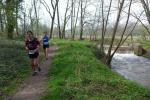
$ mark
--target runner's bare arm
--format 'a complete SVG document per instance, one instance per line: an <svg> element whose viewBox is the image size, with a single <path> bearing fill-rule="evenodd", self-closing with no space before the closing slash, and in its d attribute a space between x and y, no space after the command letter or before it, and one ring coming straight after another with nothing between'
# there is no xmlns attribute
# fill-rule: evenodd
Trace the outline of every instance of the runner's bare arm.
<svg viewBox="0 0 150 100"><path fill-rule="evenodd" d="M34 49L35 52L39 51L40 46L39 44L35 50Z"/></svg>
<svg viewBox="0 0 150 100"><path fill-rule="evenodd" d="M25 43L25 50L28 51L29 50L27 46L28 42L26 40Z"/></svg>
<svg viewBox="0 0 150 100"><path fill-rule="evenodd" d="M37 38L37 43L38 45L36 49L35 48L35 52L39 51L40 46L40 42Z"/></svg>
<svg viewBox="0 0 150 100"><path fill-rule="evenodd" d="M28 51L29 50L28 47L26 47L24 48Z"/></svg>

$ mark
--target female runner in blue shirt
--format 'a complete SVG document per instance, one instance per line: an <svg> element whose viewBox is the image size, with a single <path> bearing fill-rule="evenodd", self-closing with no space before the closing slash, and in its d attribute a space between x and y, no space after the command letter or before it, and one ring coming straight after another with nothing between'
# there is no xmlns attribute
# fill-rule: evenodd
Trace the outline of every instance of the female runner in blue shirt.
<svg viewBox="0 0 150 100"><path fill-rule="evenodd" d="M44 32L43 43L43 47L45 55L45 59L48 60L48 52L49 44L49 40L48 33L46 32Z"/></svg>

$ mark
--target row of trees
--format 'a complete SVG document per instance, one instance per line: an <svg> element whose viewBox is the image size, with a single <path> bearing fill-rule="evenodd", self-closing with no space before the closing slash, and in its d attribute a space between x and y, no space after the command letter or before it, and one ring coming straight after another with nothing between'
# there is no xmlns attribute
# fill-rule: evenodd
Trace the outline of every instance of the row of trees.
<svg viewBox="0 0 150 100"><path fill-rule="evenodd" d="M31 8L27 9L23 6L23 1L21 0L0 0L0 28L3 33L6 29L6 32L10 34L8 35L11 39L13 32L14 28L15 29L17 34L19 25L18 24L19 19L23 21L27 21L22 19L30 19L30 20L26 22L24 26L36 24L37 34L38 32L38 24L40 24L39 12L41 6L43 5L49 14L51 19L50 34L51 32L50 37L52 37L53 32L53 28L57 26L59 31L59 38L65 38L66 26L67 24L71 24L70 25L71 36L73 39L76 33L80 33L80 39L83 39L83 35L84 29L89 29L91 33L95 34L97 31L103 30L102 34L102 36L105 32L102 27L106 28L106 26L111 27L107 24L109 23L109 16L115 11L112 11L117 9L117 7L116 6L112 6L112 3L116 1L112 0L104 1L102 0L98 0L94 1L90 0L67 0L66 9L63 17L62 19L60 15L59 10L61 7L59 4L59 0L51 0L51 4L49 4L44 0L33 0L31 1L32 5ZM149 1L147 0L133 0L133 3L137 3L142 4L144 12L145 12L147 19L148 23L150 23L149 5ZM139 20L139 21L147 31L150 34L149 29L138 16L134 14L130 14L130 16L135 18ZM89 6L92 6L90 5L95 6L96 10L95 9L95 14L88 11ZM105 26L103 23L105 18L106 20L107 18L107 22ZM128 14L128 11L122 10L122 12ZM129 6L127 3L125 3L126 7ZM105 9L109 8L107 12ZM107 15L108 11L109 12L109 13L108 17ZM109 1L111 1L110 2L109 6L108 3ZM78 28L79 32L76 32ZM112 8L116 7L116 9ZM27 27L22 27L25 28Z"/></svg>
<svg viewBox="0 0 150 100"><path fill-rule="evenodd" d="M59 0L52 0L48 2L49 1L43 0L31 0L30 2L31 7L27 8L24 5L24 1L22 0L1 0L0 3L0 26L0 31L3 32L7 33L8 37L9 38L13 38L14 34L15 33L19 34L21 30L23 34L25 31L29 29L34 31L37 35L38 34L40 30L39 29L41 24L40 21L40 11L41 13L40 7L43 6L48 13L50 17L51 21L50 23L51 23L49 28L50 32L50 38L52 38L54 29L55 28L57 27L59 36L59 38L65 38L66 36L66 28L68 28L68 23L69 23L71 27L70 28L71 38L73 39L75 38L75 34L78 33L77 30L80 30L80 35L80 39L84 39L83 38L84 27L86 22L85 20L87 15L88 15L87 8L90 2L90 0L67 0L67 2L63 18L60 17L59 9L62 7L59 4ZM50 4L47 3L51 2L50 3Z"/></svg>
<svg viewBox="0 0 150 100"><path fill-rule="evenodd" d="M41 28L46 29L49 28L45 25L42 25L40 22L39 13L40 5L41 5L39 1L37 0L32 0L31 2L31 6L30 8L26 8L24 0L0 0L0 34L7 34L7 37L12 40L15 35L24 34L27 30L31 30L33 31L38 35L40 30L38 29Z"/></svg>
<svg viewBox="0 0 150 100"><path fill-rule="evenodd" d="M69 38L75 39L77 34L79 35L79 39L82 40L85 33L89 34L90 38L96 40L97 37L100 37L100 48L99 52L104 55L104 61L106 64L110 64L112 58L118 49L128 38L130 36L132 37L134 31L137 25L141 25L145 28L146 32L150 35L149 24L150 26L150 0L93 0L64 0L65 6L63 17L59 10L63 7L59 4L61 0L49 0L51 1L43 0L31 0L30 4L32 5L28 8L24 7L24 2L21 0L0 0L0 26L1 32L5 32L8 33L8 38L13 38L13 36L14 32L18 33L20 29L22 29L22 33L29 29L34 31L38 36L39 34L42 26L40 20L41 9L40 8L44 7L45 11L46 10L50 17L50 26L45 26L46 30L50 29L50 38L52 38L54 34L54 29L57 29L58 37L61 39L65 38L69 33ZM104 49L104 44L109 34L110 41L109 48L107 53L105 56ZM139 10L138 14L135 13L133 7L135 4L140 6L144 9ZM112 51L116 37L118 38L119 35L119 41L114 51ZM122 26L122 30L119 29L120 26ZM95 10L89 10L92 9L95 8Z"/></svg>
<svg viewBox="0 0 150 100"><path fill-rule="evenodd" d="M109 29L113 27L110 23L112 23L112 21L111 16L117 14L117 10L120 9L119 5L121 4L122 0L117 0L118 4L117 5L116 0L106 0L108 1L100 0L94 0L96 1L88 0L69 0L63 1L67 4L66 5L64 13L64 16L60 15L60 11L61 5L59 4L60 0L53 0L49 1L45 0L30 0L31 6L30 8L26 8L24 5L24 1L22 0L0 0L0 26L1 32L5 32L4 31L8 33L8 38L12 38L15 29L15 33L19 33L19 28L21 28L23 33L28 29L34 30L36 34L39 34L39 29L41 24L40 21L40 14L41 10L40 9L42 5L48 13L50 17L51 23L49 27L48 25L50 32L50 38L52 38L53 34L53 29L57 27L58 31L58 37L61 38L65 38L66 36L66 32L70 31L70 36L73 40L74 39L76 34L80 34L79 38L80 38L82 41L84 32L89 33L90 38L96 39L98 33L101 34L102 40L102 44L100 45L103 45L103 41L106 34L108 33L106 31L108 27ZM130 10L125 9L130 6L128 0L124 0L123 5L123 7L121 7L120 16L122 13L123 17L133 17L139 21L147 31L150 35L150 32L148 26L144 24L141 18L135 14L131 13L129 14ZM143 6L143 11L141 11L141 15L140 16L146 15L147 21L150 25L150 19L149 0L133 0L131 4L131 5L136 3ZM96 8L94 9L97 9L92 12L88 11L89 10L91 6ZM119 16L118 20L123 18ZM127 21L127 25L128 23L130 21ZM118 24L117 26L114 27L118 27ZM114 18L113 21L114 23Z"/></svg>
<svg viewBox="0 0 150 100"><path fill-rule="evenodd" d="M87 7L90 2L90 0L67 0L66 2L66 6L63 18L62 19L64 20L60 20L60 16L59 11L60 13L59 9L62 7L59 5L59 0L51 0L51 6L49 6L45 0L40 0L41 3L45 8L49 14L51 19L50 35L50 39L52 37L54 24L56 23L54 23L55 21L55 17L57 18L57 22L56 26L58 27L58 32L59 38L65 38L66 36L66 27L69 22L70 24L70 28L71 38L74 39L75 37L76 32L77 28L77 26L80 26L80 39L83 39L83 33L85 21L84 20L86 16L87 13L86 10ZM77 23L79 22L80 24ZM58 16L55 16L56 15Z"/></svg>

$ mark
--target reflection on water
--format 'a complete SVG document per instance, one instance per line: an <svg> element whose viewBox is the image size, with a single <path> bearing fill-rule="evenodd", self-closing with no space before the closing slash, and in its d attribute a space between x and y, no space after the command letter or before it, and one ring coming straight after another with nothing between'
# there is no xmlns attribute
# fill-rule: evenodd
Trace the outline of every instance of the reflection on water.
<svg viewBox="0 0 150 100"><path fill-rule="evenodd" d="M150 88L150 59L149 59L142 57L137 56L132 53L122 54L116 53L118 54L115 54L113 58L111 63L112 69L116 71L128 79L130 79L136 81L141 84L145 86L149 86Z"/></svg>

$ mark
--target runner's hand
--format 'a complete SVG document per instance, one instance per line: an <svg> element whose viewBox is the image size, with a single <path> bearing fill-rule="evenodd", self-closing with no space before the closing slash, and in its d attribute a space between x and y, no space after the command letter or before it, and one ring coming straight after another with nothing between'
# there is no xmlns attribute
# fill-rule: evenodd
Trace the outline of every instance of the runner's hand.
<svg viewBox="0 0 150 100"><path fill-rule="evenodd" d="M34 52L38 52L39 50L39 45L34 51Z"/></svg>
<svg viewBox="0 0 150 100"><path fill-rule="evenodd" d="M29 50L26 46L26 49L25 47L26 51L30 51Z"/></svg>
<svg viewBox="0 0 150 100"><path fill-rule="evenodd" d="M35 49L34 52L37 52L37 49Z"/></svg>

